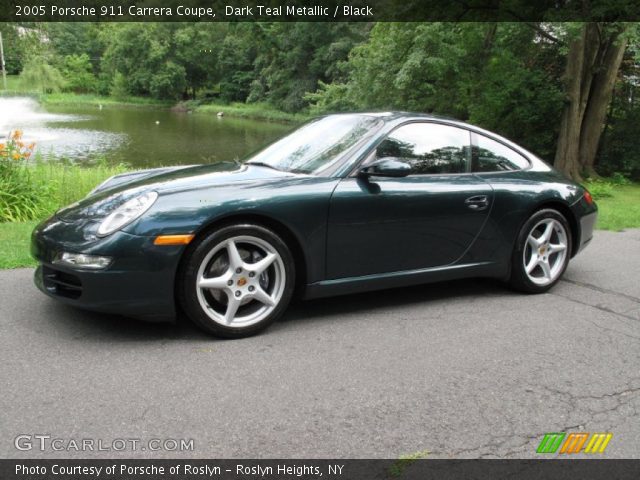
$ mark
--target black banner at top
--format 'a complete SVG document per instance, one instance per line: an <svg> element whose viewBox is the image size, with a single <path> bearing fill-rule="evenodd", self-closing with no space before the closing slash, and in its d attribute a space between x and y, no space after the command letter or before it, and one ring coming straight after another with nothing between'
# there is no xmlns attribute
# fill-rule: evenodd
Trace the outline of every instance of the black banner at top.
<svg viewBox="0 0 640 480"><path fill-rule="evenodd" d="M126 22L163 21L178 22L251 21L272 22L305 21L362 22L385 21L413 22L420 21L640 21L640 3L636 0L57 0L0 0L0 22L54 22L59 21L108 22L115 21Z"/></svg>

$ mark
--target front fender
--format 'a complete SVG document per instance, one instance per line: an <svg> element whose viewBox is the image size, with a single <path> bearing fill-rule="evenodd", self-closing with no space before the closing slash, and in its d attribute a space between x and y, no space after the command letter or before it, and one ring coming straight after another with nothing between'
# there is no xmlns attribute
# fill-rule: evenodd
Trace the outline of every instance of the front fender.
<svg viewBox="0 0 640 480"><path fill-rule="evenodd" d="M326 249L326 232L329 201L338 180L330 178L301 177L275 183L269 182L258 185L253 184L222 186L186 191L162 193L154 205L143 217L124 228L126 232L134 235L149 236L176 234L199 234L213 224L235 218L250 217L262 217L284 226L298 240L307 264L307 274L309 282L323 280Z"/></svg>

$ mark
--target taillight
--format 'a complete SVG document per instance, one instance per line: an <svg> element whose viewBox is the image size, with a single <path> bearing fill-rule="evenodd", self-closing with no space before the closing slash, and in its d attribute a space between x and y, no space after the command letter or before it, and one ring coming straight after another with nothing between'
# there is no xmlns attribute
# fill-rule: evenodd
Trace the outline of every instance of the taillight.
<svg viewBox="0 0 640 480"><path fill-rule="evenodd" d="M584 192L583 196L585 200L589 205L593 204L593 198L589 191L585 189Z"/></svg>

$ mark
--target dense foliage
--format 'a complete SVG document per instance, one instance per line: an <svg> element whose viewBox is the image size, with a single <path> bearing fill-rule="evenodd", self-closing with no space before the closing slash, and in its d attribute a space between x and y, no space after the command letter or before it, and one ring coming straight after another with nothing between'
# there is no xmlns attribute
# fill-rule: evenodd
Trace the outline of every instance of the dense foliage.
<svg viewBox="0 0 640 480"><path fill-rule="evenodd" d="M392 109L430 112L466 120L510 137L551 162L556 157L571 98L567 75L569 62L589 53L588 45L577 42L585 32L598 32L602 54L624 41L624 58L614 78L613 93L605 121L595 120L604 130L594 167L601 174L620 172L637 178L640 174L638 122L640 115L636 25L608 28L592 25L588 31L582 24L498 23L405 23L354 24L328 23L105 23L51 23L35 27L2 24L9 73L21 73L37 90L102 94L116 97L143 96L160 99L267 104L282 111L319 113L357 109ZM586 80L595 77L607 64L593 64L591 71L583 69Z"/></svg>

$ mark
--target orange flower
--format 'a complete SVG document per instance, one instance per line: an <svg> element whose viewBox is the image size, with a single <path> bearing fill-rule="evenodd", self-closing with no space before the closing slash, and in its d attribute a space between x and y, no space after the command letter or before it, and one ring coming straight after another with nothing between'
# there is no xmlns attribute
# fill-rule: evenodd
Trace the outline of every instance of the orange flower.
<svg viewBox="0 0 640 480"><path fill-rule="evenodd" d="M31 142L33 143L29 144L27 148L30 150L33 150L35 147L35 142Z"/></svg>
<svg viewBox="0 0 640 480"><path fill-rule="evenodd" d="M16 152L16 153L13 154L13 159L17 161L18 160L20 160L21 156L20 154Z"/></svg>
<svg viewBox="0 0 640 480"><path fill-rule="evenodd" d="M30 158L31 154L31 152L25 152L23 155L24 158L26 159Z"/></svg>
<svg viewBox="0 0 640 480"><path fill-rule="evenodd" d="M0 151L3 151L5 149L5 145L4 143L0 143Z"/></svg>
<svg viewBox="0 0 640 480"><path fill-rule="evenodd" d="M13 134L13 138L17 140L19 140L22 136L23 132L20 130L15 130Z"/></svg>
<svg viewBox="0 0 640 480"><path fill-rule="evenodd" d="M19 148L24 148L25 144L21 141L17 141L17 146L18 144Z"/></svg>

